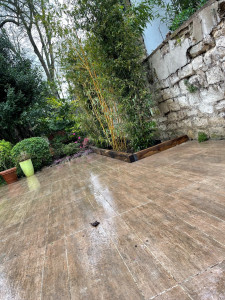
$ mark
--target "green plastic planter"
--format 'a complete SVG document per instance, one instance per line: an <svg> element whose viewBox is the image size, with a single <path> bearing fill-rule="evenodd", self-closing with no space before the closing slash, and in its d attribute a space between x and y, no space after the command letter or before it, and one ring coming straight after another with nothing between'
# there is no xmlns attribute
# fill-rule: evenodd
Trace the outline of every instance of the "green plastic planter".
<svg viewBox="0 0 225 300"><path fill-rule="evenodd" d="M34 175L34 170L33 165L31 159L29 159L24 161L23 161L19 163L22 170L26 177L30 177L30 176Z"/></svg>

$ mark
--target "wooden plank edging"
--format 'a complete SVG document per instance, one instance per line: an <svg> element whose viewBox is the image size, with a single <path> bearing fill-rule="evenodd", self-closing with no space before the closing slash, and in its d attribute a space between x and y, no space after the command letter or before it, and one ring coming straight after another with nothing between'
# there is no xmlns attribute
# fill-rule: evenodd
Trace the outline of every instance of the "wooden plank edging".
<svg viewBox="0 0 225 300"><path fill-rule="evenodd" d="M132 163L136 161L140 160L171 148L183 143L189 140L188 136L184 134L184 136L179 137L159 144L151 147L132 154L123 152L119 152L112 150L103 149L92 146L90 147L93 151L94 152L100 155L101 155L113 158L124 161L125 162Z"/></svg>
<svg viewBox="0 0 225 300"><path fill-rule="evenodd" d="M155 154L166 150L175 146L183 143L189 140L188 136L186 135L179 137L159 144L146 149L140 151L133 154L137 157L137 160L143 159L144 158Z"/></svg>

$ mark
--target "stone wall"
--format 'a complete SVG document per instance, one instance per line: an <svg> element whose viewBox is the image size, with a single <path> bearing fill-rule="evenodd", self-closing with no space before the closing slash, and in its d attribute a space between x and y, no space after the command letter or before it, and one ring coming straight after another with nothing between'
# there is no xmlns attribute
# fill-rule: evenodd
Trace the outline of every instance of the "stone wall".
<svg viewBox="0 0 225 300"><path fill-rule="evenodd" d="M148 69L148 82L156 105L153 113L154 117L157 122L160 133L162 139L167 139L179 135L186 134L191 138L196 139L199 131L207 133L212 138L225 138L225 0L215 1L210 1L175 32L168 37L150 56L146 58L145 64Z"/></svg>

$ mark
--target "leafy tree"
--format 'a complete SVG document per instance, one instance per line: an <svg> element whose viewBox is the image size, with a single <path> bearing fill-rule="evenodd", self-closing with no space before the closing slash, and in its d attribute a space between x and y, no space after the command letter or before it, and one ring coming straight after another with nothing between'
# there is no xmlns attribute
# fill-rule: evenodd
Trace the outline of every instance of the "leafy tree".
<svg viewBox="0 0 225 300"><path fill-rule="evenodd" d="M32 62L19 53L17 53L8 39L7 36L0 35L0 130L0 139L4 139L13 142L23 139L23 138L33 136L34 132L33 128L34 124L43 112L45 103L45 98L47 94L46 86L42 79L41 75L37 68L32 68ZM34 108L38 108L35 111Z"/></svg>
<svg viewBox="0 0 225 300"><path fill-rule="evenodd" d="M48 0L0 0L0 8L1 12L0 17L0 29L3 28L7 29L7 24L12 24L18 28L27 38L46 75L47 79L56 95L58 95L56 89L56 61L54 49L53 32L56 16L56 11L53 15L50 11L54 11L54 5Z"/></svg>

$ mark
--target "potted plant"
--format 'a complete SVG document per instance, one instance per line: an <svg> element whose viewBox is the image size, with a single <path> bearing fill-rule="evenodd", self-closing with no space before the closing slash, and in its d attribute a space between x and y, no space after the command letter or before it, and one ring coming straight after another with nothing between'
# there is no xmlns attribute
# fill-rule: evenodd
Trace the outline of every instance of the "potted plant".
<svg viewBox="0 0 225 300"><path fill-rule="evenodd" d="M16 171L17 169L13 163L13 161L11 155L11 150L12 146L10 142L6 142L5 140L1 140L0 143L0 174L6 182L8 184L12 183L17 181L18 179Z"/></svg>
<svg viewBox="0 0 225 300"><path fill-rule="evenodd" d="M30 176L34 175L34 170L33 165L32 163L30 154L25 151L24 151L22 152L21 152L17 158L17 162L18 161L21 168L26 177L30 177Z"/></svg>

